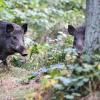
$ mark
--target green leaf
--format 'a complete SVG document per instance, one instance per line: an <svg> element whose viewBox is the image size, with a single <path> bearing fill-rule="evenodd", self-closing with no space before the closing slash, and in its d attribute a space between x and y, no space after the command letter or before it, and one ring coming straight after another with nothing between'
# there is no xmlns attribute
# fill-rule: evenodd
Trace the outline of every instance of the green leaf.
<svg viewBox="0 0 100 100"><path fill-rule="evenodd" d="M54 87L54 88L59 90L63 90L65 88L60 84L56 84L52 86Z"/></svg>
<svg viewBox="0 0 100 100"><path fill-rule="evenodd" d="M73 96L81 96L81 94L77 93L72 93Z"/></svg>
<svg viewBox="0 0 100 100"><path fill-rule="evenodd" d="M85 82L81 81L77 83L77 87L80 87L84 85L84 83Z"/></svg>
<svg viewBox="0 0 100 100"><path fill-rule="evenodd" d="M69 100L73 100L74 98L74 96L72 95L65 95L64 97Z"/></svg>
<svg viewBox="0 0 100 100"><path fill-rule="evenodd" d="M61 77L57 77L54 79L61 80L59 81L63 83L63 85L67 86L72 83L72 79L71 78Z"/></svg>
<svg viewBox="0 0 100 100"><path fill-rule="evenodd" d="M89 80L89 78L84 78L83 80L84 82L88 82Z"/></svg>
<svg viewBox="0 0 100 100"><path fill-rule="evenodd" d="M78 67L75 69L77 73L79 73L83 72L83 68L82 67Z"/></svg>

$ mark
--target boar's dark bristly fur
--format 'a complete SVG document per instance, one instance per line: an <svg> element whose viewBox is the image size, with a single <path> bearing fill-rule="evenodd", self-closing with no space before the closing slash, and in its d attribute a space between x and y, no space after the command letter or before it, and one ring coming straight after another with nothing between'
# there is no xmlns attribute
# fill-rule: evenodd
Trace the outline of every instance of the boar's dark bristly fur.
<svg viewBox="0 0 100 100"><path fill-rule="evenodd" d="M26 33L27 29L27 24L24 24L21 26L14 23L12 23L0 21L0 60L2 60L4 65L8 65L7 64L6 60L8 56L13 54L15 53L19 53L23 56L24 56L28 55L25 53L24 38L24 34Z"/></svg>
<svg viewBox="0 0 100 100"><path fill-rule="evenodd" d="M74 38L73 45L74 49L75 47L77 51L80 55L81 54L83 49L85 37L85 25L77 27L78 28L74 28L72 25L68 25L68 30L69 34L73 36Z"/></svg>
<svg viewBox="0 0 100 100"><path fill-rule="evenodd" d="M77 54L78 52L77 60L80 65L82 65L82 62L81 55L83 51L84 44L85 36L85 25L77 27L78 28L74 28L72 25L68 25L68 30L69 34L73 36L74 38L73 44L73 48L76 48Z"/></svg>

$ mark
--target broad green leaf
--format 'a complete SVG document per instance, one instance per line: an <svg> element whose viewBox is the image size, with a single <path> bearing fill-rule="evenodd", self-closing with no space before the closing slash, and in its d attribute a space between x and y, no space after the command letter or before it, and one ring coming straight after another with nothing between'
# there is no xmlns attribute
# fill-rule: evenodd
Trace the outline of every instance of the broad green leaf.
<svg viewBox="0 0 100 100"><path fill-rule="evenodd" d="M64 97L69 100L74 100L74 96L72 95L65 95Z"/></svg>

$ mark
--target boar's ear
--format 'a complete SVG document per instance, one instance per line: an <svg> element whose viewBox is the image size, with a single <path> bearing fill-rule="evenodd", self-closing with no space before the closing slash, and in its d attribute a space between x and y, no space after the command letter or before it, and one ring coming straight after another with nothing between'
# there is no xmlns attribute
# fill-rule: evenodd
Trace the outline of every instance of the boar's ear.
<svg viewBox="0 0 100 100"><path fill-rule="evenodd" d="M7 24L6 27L6 32L9 33L15 30L14 29L14 28L12 24Z"/></svg>
<svg viewBox="0 0 100 100"><path fill-rule="evenodd" d="M72 25L68 25L68 30L69 34L74 36L76 31L76 30Z"/></svg>
<svg viewBox="0 0 100 100"><path fill-rule="evenodd" d="M25 34L27 32L27 28L28 24L26 23L22 25L22 30L23 28Z"/></svg>

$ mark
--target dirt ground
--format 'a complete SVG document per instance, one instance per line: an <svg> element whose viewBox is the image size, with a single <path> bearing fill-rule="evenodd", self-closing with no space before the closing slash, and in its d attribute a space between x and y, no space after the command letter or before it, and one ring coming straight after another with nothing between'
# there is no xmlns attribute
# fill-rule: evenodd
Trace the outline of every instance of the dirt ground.
<svg viewBox="0 0 100 100"><path fill-rule="evenodd" d="M12 71L6 72L1 71L0 76L0 100L26 100L24 97L28 94L32 93L32 91L33 93L35 88L39 88L39 84L33 81L29 81L31 82L28 84L22 84L21 82L25 76L28 77L26 76L31 74L31 72L24 69L14 67L10 70Z"/></svg>

